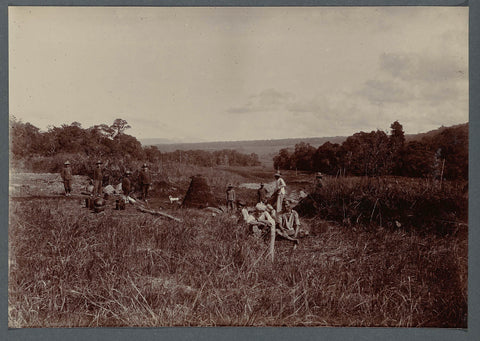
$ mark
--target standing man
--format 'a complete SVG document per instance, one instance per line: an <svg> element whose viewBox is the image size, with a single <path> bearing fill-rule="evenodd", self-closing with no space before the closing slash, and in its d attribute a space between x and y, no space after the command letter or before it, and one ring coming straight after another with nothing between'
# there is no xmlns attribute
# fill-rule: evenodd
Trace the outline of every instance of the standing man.
<svg viewBox="0 0 480 341"><path fill-rule="evenodd" d="M227 210L230 211L234 211L235 209L235 204L236 196L234 188L233 190L233 185L229 184L227 188L226 194L227 204Z"/></svg>
<svg viewBox="0 0 480 341"><path fill-rule="evenodd" d="M65 192L65 196L70 196L71 194L71 188L73 176L72 177L72 172L70 167L70 163L67 159L64 164L64 167L61 172L61 176L63 180Z"/></svg>
<svg viewBox="0 0 480 341"><path fill-rule="evenodd" d="M266 204L267 202L267 190L264 188L264 184L262 183L261 182L260 187L257 192L257 202L260 202Z"/></svg>
<svg viewBox="0 0 480 341"><path fill-rule="evenodd" d="M317 172L316 175L314 183L314 192L316 192L320 191L323 186L323 174L321 172Z"/></svg>
<svg viewBox="0 0 480 341"><path fill-rule="evenodd" d="M142 169L139 176L140 183L142 191L142 200L146 200L148 195L148 191L151 183L151 176L148 170L148 168L147 164L143 164Z"/></svg>
<svg viewBox="0 0 480 341"><path fill-rule="evenodd" d="M96 163L96 167L94 170L93 178L94 182L93 196L97 196L101 195L102 190L102 186L103 174L101 167L102 163L101 161L97 161Z"/></svg>
<svg viewBox="0 0 480 341"><path fill-rule="evenodd" d="M276 191L275 191L277 199L276 206L276 210L279 214L282 210L283 201L285 197L286 191L286 185L285 181L281 178L281 174L278 172L273 176L275 176L276 182Z"/></svg>
<svg viewBox="0 0 480 341"><path fill-rule="evenodd" d="M131 190L131 181L130 179L131 171L127 170L125 173L125 175L122 180L122 189L124 196L124 200L126 204L128 202L128 198L130 194Z"/></svg>

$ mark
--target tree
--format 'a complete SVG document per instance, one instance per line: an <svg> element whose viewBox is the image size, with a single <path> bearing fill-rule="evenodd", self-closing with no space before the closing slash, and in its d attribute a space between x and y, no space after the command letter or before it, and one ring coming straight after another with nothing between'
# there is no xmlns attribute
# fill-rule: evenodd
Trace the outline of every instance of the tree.
<svg viewBox="0 0 480 341"><path fill-rule="evenodd" d="M104 137L111 137L115 134L115 130L106 124L101 124L99 125L95 125L91 128L90 129L94 130L100 135Z"/></svg>
<svg viewBox="0 0 480 341"><path fill-rule="evenodd" d="M405 151L404 155L403 160L404 165L402 175L412 177L427 177L431 176L434 170L435 156L435 152L431 150L431 149L427 143L420 141L413 141L408 143L405 147Z"/></svg>
<svg viewBox="0 0 480 341"><path fill-rule="evenodd" d="M335 175L338 171L340 162L340 154L339 156L340 144L333 144L328 141L317 149L313 157L313 166L315 171L320 171L323 173Z"/></svg>
<svg viewBox="0 0 480 341"><path fill-rule="evenodd" d="M403 165L403 155L404 151L405 139L403 127L397 120L390 125L391 133L389 139L390 149L390 153L388 161L388 166L393 174L400 175L402 171Z"/></svg>
<svg viewBox="0 0 480 341"><path fill-rule="evenodd" d="M364 132L360 132L348 137L341 147L341 153L345 154L344 164L349 172L354 175L359 175L374 176L388 173L388 169L386 166L386 162L388 154L388 138L385 132L378 130L368 133Z"/></svg>
<svg viewBox="0 0 480 341"><path fill-rule="evenodd" d="M112 138L118 135L123 134L125 130L131 128L131 127L126 120L120 118L116 118L113 123L110 127L112 131Z"/></svg>
<svg viewBox="0 0 480 341"><path fill-rule="evenodd" d="M277 169L291 169L291 163L292 165L291 159L291 155L288 149L285 148L280 150L278 155L277 155L273 158L274 164L274 168Z"/></svg>
<svg viewBox="0 0 480 341"><path fill-rule="evenodd" d="M313 160L316 149L308 143L301 142L295 145L295 150L292 156L292 162L297 170L302 170L309 171L313 170Z"/></svg>
<svg viewBox="0 0 480 341"><path fill-rule="evenodd" d="M24 123L12 116L10 120L10 129L11 149L12 155L19 158L36 154L42 154L45 148L45 140L42 134L39 129L33 125L29 123Z"/></svg>
<svg viewBox="0 0 480 341"><path fill-rule="evenodd" d="M443 164L443 160L445 160L445 167L443 176L448 179L468 179L468 125L462 125L462 126L446 128L438 134L431 138L425 140L430 146L431 149L439 152L437 156L439 162Z"/></svg>
<svg viewBox="0 0 480 341"><path fill-rule="evenodd" d="M158 148L157 146L149 146L143 148L145 156L147 161L151 163L155 163L162 158L161 157L161 153Z"/></svg>

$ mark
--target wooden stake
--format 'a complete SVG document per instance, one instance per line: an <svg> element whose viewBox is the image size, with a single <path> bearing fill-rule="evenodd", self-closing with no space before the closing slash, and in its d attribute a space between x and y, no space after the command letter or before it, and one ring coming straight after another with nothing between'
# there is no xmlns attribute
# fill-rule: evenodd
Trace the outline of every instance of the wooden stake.
<svg viewBox="0 0 480 341"><path fill-rule="evenodd" d="M440 188L442 187L443 173L444 171L445 159L443 159L442 167L441 171L440 184Z"/></svg>
<svg viewBox="0 0 480 341"><path fill-rule="evenodd" d="M272 226L271 229L270 249L271 260L273 264L274 261L274 246L276 234L276 231L275 226Z"/></svg>

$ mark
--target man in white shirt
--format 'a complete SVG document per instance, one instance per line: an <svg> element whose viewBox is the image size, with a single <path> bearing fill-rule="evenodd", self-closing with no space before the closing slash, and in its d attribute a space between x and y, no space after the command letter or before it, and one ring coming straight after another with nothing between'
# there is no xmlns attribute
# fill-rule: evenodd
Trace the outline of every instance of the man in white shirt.
<svg viewBox="0 0 480 341"><path fill-rule="evenodd" d="M283 201L285 197L286 191L286 185L285 181L281 178L281 174L277 172L275 175L276 182L276 193L277 197L276 208L277 213L280 213L282 210Z"/></svg>

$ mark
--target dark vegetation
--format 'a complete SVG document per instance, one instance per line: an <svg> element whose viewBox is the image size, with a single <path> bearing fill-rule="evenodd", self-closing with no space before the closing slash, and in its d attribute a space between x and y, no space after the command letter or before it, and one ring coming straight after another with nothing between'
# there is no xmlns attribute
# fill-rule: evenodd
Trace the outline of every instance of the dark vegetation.
<svg viewBox="0 0 480 341"><path fill-rule="evenodd" d="M328 221L334 221L343 225L371 230L381 227L393 230L416 231L422 234L433 233L443 235L447 234L466 233L468 217L468 195L464 181L439 182L434 180L409 178L379 177L371 178L367 177L331 178L325 179L323 188L309 195L298 203L295 209L302 215L306 217L320 217Z"/></svg>
<svg viewBox="0 0 480 341"><path fill-rule="evenodd" d="M134 170L139 168L141 163L146 162L156 170L158 164L171 162L210 167L219 165L236 166L259 166L258 156L254 153L248 155L240 153L234 150L227 149L210 152L201 150L176 151L163 153L154 146L143 147L136 138L125 133L126 129L131 128L124 119L116 119L112 125L100 124L84 130L78 122L58 127L51 127L44 133L30 123L24 123L12 117L10 121L10 139L12 166L16 169L21 169L36 172L59 172L67 158L72 164L73 174L84 175L90 175L97 160L103 160L108 173L115 177L121 176L126 169Z"/></svg>
<svg viewBox="0 0 480 341"><path fill-rule="evenodd" d="M327 142L317 148L303 142L296 144L293 152L287 148L281 149L274 159L274 168L279 169L294 169L308 171L320 171L329 175L378 176L392 175L399 176L457 180L468 180L468 124L444 128L433 134L422 134L418 140L410 137L407 143L402 126L397 120L391 126L390 136L379 130L368 133L360 132L349 137L341 144Z"/></svg>

